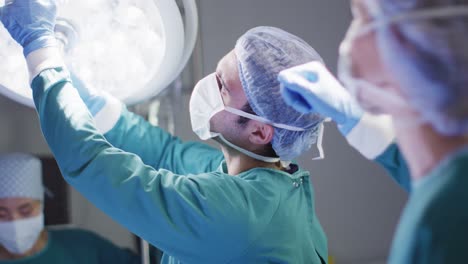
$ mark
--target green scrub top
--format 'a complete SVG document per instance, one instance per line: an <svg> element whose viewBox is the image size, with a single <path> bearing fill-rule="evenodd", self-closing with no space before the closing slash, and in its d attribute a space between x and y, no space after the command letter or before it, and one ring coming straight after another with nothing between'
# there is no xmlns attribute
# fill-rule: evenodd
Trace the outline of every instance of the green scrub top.
<svg viewBox="0 0 468 264"><path fill-rule="evenodd" d="M76 229L66 229L62 230L48 230L48 241L44 249L36 254L17 260L0 260L0 264L85 264L136 264L140 263L140 258L129 250L119 248L107 240L95 234L88 231Z"/></svg>
<svg viewBox="0 0 468 264"><path fill-rule="evenodd" d="M466 263L468 259L468 147L450 156L426 177L415 184L400 221L392 247L389 263L394 264L413 264Z"/></svg>
<svg viewBox="0 0 468 264"><path fill-rule="evenodd" d="M392 179L396 181L396 183L400 185L406 192L411 192L411 178L408 166L406 161L403 155L400 151L396 143L393 143L388 146L383 153L376 158L375 162L382 166L387 172Z"/></svg>
<svg viewBox="0 0 468 264"><path fill-rule="evenodd" d="M42 71L32 82L33 94L43 133L58 163L64 178L95 205L134 233L164 251L163 263L327 263L327 243L325 235L315 212L313 188L309 180L309 173L294 166L290 172L261 168L252 169L234 177L227 174L222 153L204 144L193 142L185 143L158 128L152 127L142 119L124 110L115 128L105 135L111 142L97 131L92 117L70 81L68 72L60 68Z"/></svg>

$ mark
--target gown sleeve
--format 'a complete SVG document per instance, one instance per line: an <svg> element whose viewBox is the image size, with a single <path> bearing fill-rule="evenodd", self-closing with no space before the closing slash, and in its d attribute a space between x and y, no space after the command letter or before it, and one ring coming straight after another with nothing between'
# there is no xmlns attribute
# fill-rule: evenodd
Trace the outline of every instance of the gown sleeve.
<svg viewBox="0 0 468 264"><path fill-rule="evenodd" d="M243 197L249 195L248 191L241 187L236 178L217 172L188 175L177 174L165 169L156 169L147 165L136 155L114 147L97 129L90 113L70 81L68 72L65 68L44 69L32 82L33 95L43 134L56 159L65 180L80 192L95 205L129 230L162 250L186 263L205 263L212 262L221 263L241 252L248 243L245 228L245 221L252 221L245 212L251 210L250 205ZM190 145L176 147L166 145L171 141L169 135L155 135L153 147L164 149L155 151L168 159L177 159ZM190 151L191 155L208 150L195 143ZM224 248L219 247L219 241L223 241ZM167 148L170 154L162 154ZM159 147L157 143L158 136L161 141ZM218 248L215 253L212 248Z"/></svg>

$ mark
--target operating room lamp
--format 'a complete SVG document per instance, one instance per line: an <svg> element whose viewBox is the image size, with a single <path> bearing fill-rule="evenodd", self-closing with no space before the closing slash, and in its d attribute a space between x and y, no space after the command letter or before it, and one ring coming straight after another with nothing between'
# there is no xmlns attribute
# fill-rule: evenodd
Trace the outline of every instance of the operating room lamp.
<svg viewBox="0 0 468 264"><path fill-rule="evenodd" d="M198 18L195 0L181 0L182 12L175 0L57 0L58 4L57 36L64 47L65 60L68 68L87 85L107 91L127 104L132 105L157 95L172 83L182 71L189 59L196 41L198 28ZM33 103L26 63L24 61L21 47L12 39L4 28L0 25L0 93L18 102L32 107ZM5 0L0 0L0 6L4 5Z"/></svg>

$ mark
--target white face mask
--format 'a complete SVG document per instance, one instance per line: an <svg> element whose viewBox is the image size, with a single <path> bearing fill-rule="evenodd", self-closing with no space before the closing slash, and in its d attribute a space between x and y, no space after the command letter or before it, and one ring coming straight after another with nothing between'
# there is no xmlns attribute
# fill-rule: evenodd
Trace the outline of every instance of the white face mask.
<svg viewBox="0 0 468 264"><path fill-rule="evenodd" d="M11 253L19 255L24 253L31 249L34 245L38 239L40 234L44 228L44 217L43 212L37 216L25 219L18 220L7 222L0 222L0 244Z"/></svg>
<svg viewBox="0 0 468 264"><path fill-rule="evenodd" d="M353 76L353 65L351 53L353 42L357 39L378 30L382 30L389 26L403 21L441 18L468 14L468 7L450 7L425 10L421 10L389 17L384 16L379 4L374 0L365 1L369 15L375 19L371 23L363 24L356 20L353 21L343 41L340 46L338 68L338 76L340 80L366 111L376 114L386 113L399 117L400 125L415 125L423 123L422 117L413 109L403 97L392 90L384 89L365 79Z"/></svg>
<svg viewBox="0 0 468 264"><path fill-rule="evenodd" d="M217 82L215 73L212 73L198 82L193 91L190 101L190 113L192 128L194 132L198 135L200 139L205 140L216 137L218 137L229 146L246 155L261 161L273 163L280 161L280 158L274 157L267 157L259 155L244 149L228 141L219 133L212 132L210 129L210 119L216 114L224 110L237 115L271 125L275 127L295 131L304 131L304 129L288 125L275 123L259 116L253 115L237 109L225 106L221 96ZM323 132L323 127L319 130Z"/></svg>

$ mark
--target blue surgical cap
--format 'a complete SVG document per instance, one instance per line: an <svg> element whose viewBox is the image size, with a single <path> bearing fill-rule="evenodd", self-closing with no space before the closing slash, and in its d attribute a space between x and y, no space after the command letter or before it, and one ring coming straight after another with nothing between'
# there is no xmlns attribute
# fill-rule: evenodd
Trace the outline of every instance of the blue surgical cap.
<svg viewBox="0 0 468 264"><path fill-rule="evenodd" d="M0 198L29 198L42 201L44 197L44 190L42 182L42 170L41 161L37 158L28 154L15 153L13 154L8 154L0 155Z"/></svg>
<svg viewBox="0 0 468 264"><path fill-rule="evenodd" d="M318 53L304 41L296 36L277 28L271 27L257 27L250 30L238 39L235 48L235 53L237 57L240 79L249 104L256 115L263 117L273 122L299 127L306 130L299 132L276 128L272 142L273 149L282 160L289 161L295 158L308 149L317 141L319 126L325 119L317 114L303 114L290 107L283 101L280 91L280 84L277 79L279 72L285 69L312 61L323 61Z"/></svg>
<svg viewBox="0 0 468 264"><path fill-rule="evenodd" d="M380 51L385 65L398 82L402 94L406 97L409 104L421 115L422 119L433 126L435 130L442 134L451 136L464 135L468 133L468 43L468 15L453 15L442 18L409 19L405 21L400 21L389 27L380 28L376 33ZM382 16L390 17L429 9L433 10L451 7L456 9L460 5L468 5L468 0L454 1L444 0L436 1L414 0L379 0L382 11Z"/></svg>

